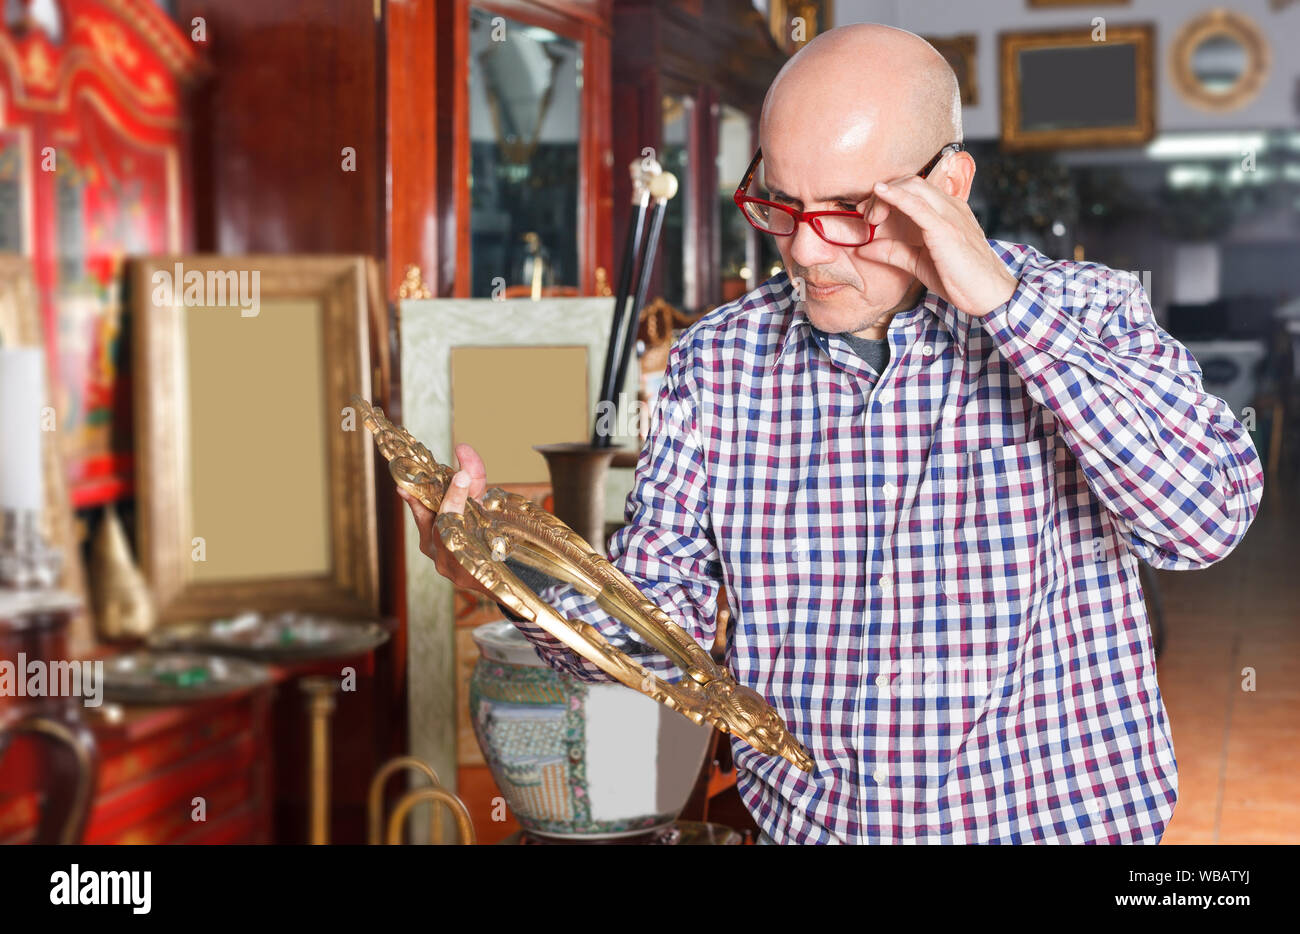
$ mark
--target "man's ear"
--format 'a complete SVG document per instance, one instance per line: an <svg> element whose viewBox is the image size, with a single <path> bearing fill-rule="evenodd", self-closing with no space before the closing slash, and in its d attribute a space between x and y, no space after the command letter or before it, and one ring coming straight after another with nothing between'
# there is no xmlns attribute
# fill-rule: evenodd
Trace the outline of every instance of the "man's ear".
<svg viewBox="0 0 1300 934"><path fill-rule="evenodd" d="M943 191L953 197L963 200L969 199L976 167L974 160L968 151L963 150L953 154L944 173L942 184Z"/></svg>

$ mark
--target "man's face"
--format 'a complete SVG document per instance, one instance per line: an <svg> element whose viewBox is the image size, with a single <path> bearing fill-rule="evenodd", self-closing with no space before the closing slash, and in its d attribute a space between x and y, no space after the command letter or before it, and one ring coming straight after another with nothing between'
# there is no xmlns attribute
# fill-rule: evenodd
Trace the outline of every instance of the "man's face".
<svg viewBox="0 0 1300 934"><path fill-rule="evenodd" d="M797 225L794 235L773 237L789 276L804 279L808 318L817 328L830 333L863 331L881 322L883 316L897 308L915 281L911 275L889 265L863 259L856 248L832 245L821 238L807 223ZM921 166L903 167L893 165L864 147L810 136L786 134L765 143L762 174L767 194L756 191L757 181L749 193L804 211L834 210L865 211L873 183L916 171ZM893 212L876 230L876 238L892 237L919 244L919 229L898 212Z"/></svg>

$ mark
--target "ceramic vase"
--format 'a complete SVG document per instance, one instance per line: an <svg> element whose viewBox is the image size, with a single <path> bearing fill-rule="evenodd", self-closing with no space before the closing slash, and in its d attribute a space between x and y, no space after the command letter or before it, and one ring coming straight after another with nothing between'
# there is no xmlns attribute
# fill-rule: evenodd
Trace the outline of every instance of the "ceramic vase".
<svg viewBox="0 0 1300 934"><path fill-rule="evenodd" d="M481 653L470 683L470 713L479 745L511 812L525 830L538 835L576 840L639 836L673 824L687 802L706 754L710 730L618 683L590 684L557 672L542 662L527 639L508 621L483 624L472 633Z"/></svg>

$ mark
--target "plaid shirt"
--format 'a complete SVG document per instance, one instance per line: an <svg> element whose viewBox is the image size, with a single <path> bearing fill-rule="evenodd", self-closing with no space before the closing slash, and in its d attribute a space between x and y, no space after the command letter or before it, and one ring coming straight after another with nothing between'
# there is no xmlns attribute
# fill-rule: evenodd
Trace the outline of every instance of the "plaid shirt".
<svg viewBox="0 0 1300 934"><path fill-rule="evenodd" d="M931 293L888 325L891 360L878 375L836 336L814 332L784 273L695 323L674 344L621 530L608 543L611 560L705 647L714 644L717 589L725 585L734 620L725 655L734 676L766 697L816 761L811 775L732 738L740 794L762 829L780 843L1029 842L1158 842L1177 797L1177 771L1139 577L1139 560L1163 569L1198 569L1226 557L1253 521L1262 491L1262 471L1250 437L1223 401L1203 391L1199 366L1158 324L1137 278L1096 265L1053 261L1025 246L989 241L1020 283L1011 300L981 319L964 315ZM585 680L610 680L532 624L518 624L546 662ZM548 596L565 616L588 620L614 641L625 631L582 595L558 588ZM675 671L663 656L652 656L652 671Z"/></svg>

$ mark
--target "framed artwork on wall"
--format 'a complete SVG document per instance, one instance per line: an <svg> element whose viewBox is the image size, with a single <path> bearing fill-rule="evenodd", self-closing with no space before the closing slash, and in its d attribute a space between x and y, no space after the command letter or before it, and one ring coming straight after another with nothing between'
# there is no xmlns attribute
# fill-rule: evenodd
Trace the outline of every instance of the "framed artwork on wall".
<svg viewBox="0 0 1300 934"><path fill-rule="evenodd" d="M1148 142L1155 134L1154 56L1155 52L1154 26L1148 25L1110 25L1100 34L1091 29L1004 34L1000 35L1001 139L1007 149L1057 148L1136 145Z"/></svg>

